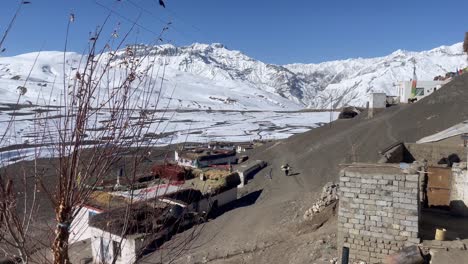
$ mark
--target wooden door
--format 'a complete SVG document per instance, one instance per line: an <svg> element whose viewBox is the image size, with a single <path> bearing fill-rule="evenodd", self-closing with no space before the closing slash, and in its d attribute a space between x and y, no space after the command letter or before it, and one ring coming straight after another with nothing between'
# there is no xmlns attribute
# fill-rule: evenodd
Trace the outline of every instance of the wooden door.
<svg viewBox="0 0 468 264"><path fill-rule="evenodd" d="M428 206L449 206L450 204L451 177L452 173L451 168L433 167L429 167L428 170L427 194L428 200Z"/></svg>

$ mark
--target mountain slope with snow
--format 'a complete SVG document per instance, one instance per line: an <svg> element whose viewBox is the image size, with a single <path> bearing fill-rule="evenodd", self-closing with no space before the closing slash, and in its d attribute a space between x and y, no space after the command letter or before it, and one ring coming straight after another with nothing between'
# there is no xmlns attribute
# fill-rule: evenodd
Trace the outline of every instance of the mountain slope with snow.
<svg viewBox="0 0 468 264"><path fill-rule="evenodd" d="M145 60L146 64L142 63L141 68L154 63L154 74L148 78L155 78L153 84L157 82L157 93L161 93L160 105L175 109L218 110L298 110L304 107L300 104L246 82L240 82L234 79L220 78L216 79L207 77L195 72L179 70L173 65L167 65L170 60L166 57L155 54L155 58L147 56ZM60 101L63 96L64 87L63 83L70 84L76 73L76 69L80 68L80 62L84 60L82 55L74 53L66 53L64 66L64 56L62 52L42 52L25 54L13 57L0 58L0 103L14 103L18 100L17 87L27 87L27 93L20 98L20 103L27 104L50 105L61 105ZM122 60L117 56L114 62L116 69ZM178 58L180 57L172 57L174 64ZM160 87L161 79L165 79ZM162 73L165 64L164 77Z"/></svg>
<svg viewBox="0 0 468 264"><path fill-rule="evenodd" d="M229 50L220 44L196 44L179 48L171 45L154 46L136 45L131 47L138 56L145 57L160 69L164 68L164 83L162 91L163 105L168 105L172 108L210 110L297 110L304 107L315 108L330 108L330 95L335 107L346 105L364 105L367 99L367 93L374 91L382 91L391 95L396 93L396 86L399 81L409 80L412 76L413 61L415 63L419 80L431 80L435 76L467 66L466 55L463 54L461 42L451 46L443 46L429 51L413 52L399 50L387 56L367 59L360 58L311 64L272 65L253 59L238 51ZM67 52L64 68L62 52L41 52L0 58L0 100L4 103L16 102L17 98L16 92L18 86L25 86L28 90L27 94L21 98L21 103L46 104L59 105L63 86L63 79L73 77L73 70L77 68L82 55ZM116 61L123 58L124 51L116 52Z"/></svg>
<svg viewBox="0 0 468 264"><path fill-rule="evenodd" d="M399 82L404 81L409 81L413 76L413 65L415 65L418 80L432 80L436 76L455 71L464 68L468 65L466 57L462 50L462 43L458 43L451 46L442 46L428 51L418 52L414 52L399 50L387 56L383 57L363 59L363 58L326 62L318 64L293 64L284 66L303 79L310 85L308 90L315 92L316 97L308 98L305 103L314 108L320 108L329 106L329 95L333 95L335 106L350 105L364 105L367 99L366 96L369 92L384 92L389 95L397 95L397 87Z"/></svg>

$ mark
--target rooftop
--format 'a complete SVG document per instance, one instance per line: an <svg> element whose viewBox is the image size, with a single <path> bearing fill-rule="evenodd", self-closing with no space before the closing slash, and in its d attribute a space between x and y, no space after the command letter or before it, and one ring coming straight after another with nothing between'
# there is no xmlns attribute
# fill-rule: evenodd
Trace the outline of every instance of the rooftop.
<svg viewBox="0 0 468 264"><path fill-rule="evenodd" d="M119 236L126 235L124 236L139 234L155 234L161 231L165 225L174 223L178 216L177 206L162 202L156 199L153 200L135 203L131 205L117 208L92 216L89 222L90 226L106 231Z"/></svg>
<svg viewBox="0 0 468 264"><path fill-rule="evenodd" d="M220 177L213 177L203 181L196 177L190 180L186 180L184 184L180 185L170 185L164 184L151 186L147 188L139 189L133 191L133 200L130 199L131 195L129 191L120 192L100 191L94 191L86 203L86 207L104 211L108 211L120 208L132 204L155 200L160 197L164 197L177 200L183 203L188 204L194 201L198 201L204 197L202 196L215 194L237 187L240 183L240 179L238 173L230 173L225 171Z"/></svg>
<svg viewBox="0 0 468 264"><path fill-rule="evenodd" d="M446 129L442 131L429 136L423 138L417 141L416 143L424 143L435 142L452 137L457 136L468 133L468 120L463 122Z"/></svg>
<svg viewBox="0 0 468 264"><path fill-rule="evenodd" d="M125 205L129 204L129 202L126 198L119 196L112 195L112 193L111 192L101 191L93 191L85 205L88 207L91 207L95 209L97 209L101 211L106 211L121 207Z"/></svg>
<svg viewBox="0 0 468 264"><path fill-rule="evenodd" d="M168 194L161 198L165 198L176 201L181 202L186 205L190 204L194 202L197 202L203 199L203 194L200 190L196 189L183 189L179 191L174 193Z"/></svg>
<svg viewBox="0 0 468 264"><path fill-rule="evenodd" d="M355 172L367 174L373 174L377 173L382 174L399 174L397 175L405 174L405 169L411 167L411 164L402 163L398 164L390 163L354 163L352 164L339 164L347 172Z"/></svg>
<svg viewBox="0 0 468 264"><path fill-rule="evenodd" d="M213 177L212 179L208 178L203 182L198 176L190 180L185 181L183 187L196 189L200 191L205 195L211 195L215 194L231 189L236 188L241 182L238 173L234 172L227 175L223 175L222 177L217 178Z"/></svg>
<svg viewBox="0 0 468 264"><path fill-rule="evenodd" d="M217 149L215 150L207 148L195 148L197 149L183 150L178 152L180 157L181 157L192 160L198 159L200 161L214 159L232 156L233 156L237 153L233 150L229 150Z"/></svg>

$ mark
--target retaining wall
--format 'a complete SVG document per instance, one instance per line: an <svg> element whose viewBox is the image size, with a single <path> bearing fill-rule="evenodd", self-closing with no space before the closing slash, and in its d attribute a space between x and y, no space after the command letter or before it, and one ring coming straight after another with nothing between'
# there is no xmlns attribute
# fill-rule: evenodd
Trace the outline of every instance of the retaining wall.
<svg viewBox="0 0 468 264"><path fill-rule="evenodd" d="M435 143L425 143L421 144L411 143L405 143L406 148L415 160L427 160L429 166L438 165L439 161L443 158L447 158L449 155L454 154L458 155L461 160L466 160L466 149L462 146L447 146Z"/></svg>

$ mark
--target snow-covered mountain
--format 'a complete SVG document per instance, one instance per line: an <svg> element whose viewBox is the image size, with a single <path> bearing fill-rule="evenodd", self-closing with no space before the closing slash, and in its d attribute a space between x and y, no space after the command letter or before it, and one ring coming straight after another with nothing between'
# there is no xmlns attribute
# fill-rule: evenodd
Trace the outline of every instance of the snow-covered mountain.
<svg viewBox="0 0 468 264"><path fill-rule="evenodd" d="M335 106L352 105L364 105L367 100L367 93L372 92L384 92L389 95L397 95L398 82L409 81L413 76L413 65L415 65L418 80L432 80L436 76L464 68L468 65L466 56L463 52L462 43L458 43L451 46L442 46L428 51L416 52L398 50L387 56L374 58L362 58L334 61L317 64L293 64L285 66L307 84L304 90L309 91L308 96L303 98L304 103L313 108L321 108L329 106L329 95L333 95Z"/></svg>
<svg viewBox="0 0 468 264"><path fill-rule="evenodd" d="M388 94L396 94L396 86L398 82L412 78L413 60L416 64L418 80L432 80L434 76L468 66L466 56L462 51L462 43L450 46L443 46L429 51L415 52L398 50L388 56L364 59L360 58L312 64L273 65L256 60L238 51L230 50L220 44L195 44L183 47L168 45L150 47L142 45L135 45L136 54L150 58L160 67L165 65L165 79L163 95L168 100L173 91L172 99L169 103L171 108L188 108L206 110L297 110L304 107L315 108L328 108L330 104L329 96L333 98L335 107L346 105L364 105L370 91L382 91ZM67 77L72 75L70 69L76 68L81 56L74 53L66 53L66 67L63 67L63 52L43 52L40 54L32 53L11 57L0 58L0 102L17 102L17 86L26 86L29 92L20 100L38 103L59 104L61 91L59 87L65 71ZM116 60L122 55L122 51L117 53Z"/></svg>

